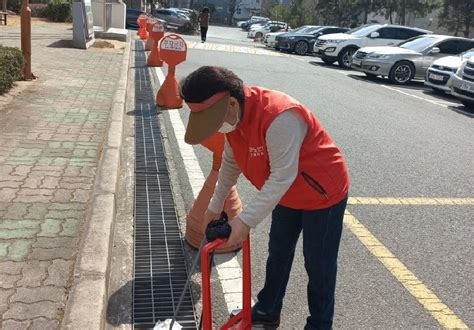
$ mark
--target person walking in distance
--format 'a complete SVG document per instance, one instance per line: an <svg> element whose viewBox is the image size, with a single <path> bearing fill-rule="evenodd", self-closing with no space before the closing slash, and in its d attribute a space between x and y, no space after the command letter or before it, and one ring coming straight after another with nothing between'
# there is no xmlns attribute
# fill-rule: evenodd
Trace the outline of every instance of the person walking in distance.
<svg viewBox="0 0 474 330"><path fill-rule="evenodd" d="M210 12L208 7L204 7L201 11L199 15L198 20L200 25L201 39L203 43L206 41L207 34L210 18Z"/></svg>
<svg viewBox="0 0 474 330"><path fill-rule="evenodd" d="M297 100L281 92L244 84L240 78L228 69L211 66L204 66L189 74L181 84L181 95L191 110L184 141L189 144L200 144L218 131L225 134L225 142L223 160L214 194L204 218L204 224L218 218L231 189L242 173L259 191L239 215L229 221L232 230L226 246L234 246L246 239L249 233L271 213L271 224L265 282L252 311L252 326L274 329L280 325L280 315L298 238L303 233L304 264L308 275L307 296L310 314L306 322L305 330L331 330L333 321L338 254L344 216L350 183L346 162L342 153L313 112Z"/></svg>

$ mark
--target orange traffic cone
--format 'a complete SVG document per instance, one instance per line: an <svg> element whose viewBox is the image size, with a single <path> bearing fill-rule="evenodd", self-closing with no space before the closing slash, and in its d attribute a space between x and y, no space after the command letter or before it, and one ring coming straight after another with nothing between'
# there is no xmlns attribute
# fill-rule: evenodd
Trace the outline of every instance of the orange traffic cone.
<svg viewBox="0 0 474 330"><path fill-rule="evenodd" d="M168 73L163 84L160 88L157 94L156 99L156 104L163 108L170 109L181 108L183 104L183 100L180 96L179 89L179 85L177 80L175 76L175 66L168 66Z"/></svg>
<svg viewBox="0 0 474 330"><path fill-rule="evenodd" d="M151 32L154 22L152 21L147 20L146 24L147 38L145 44L145 51L149 51L152 50L153 44L154 42L151 36Z"/></svg>
<svg viewBox="0 0 474 330"><path fill-rule="evenodd" d="M188 215L186 219L186 228L185 239L192 247L197 248L199 247L200 243L204 237L204 233L207 223L204 223L204 215L214 192L218 177L218 171L212 170L206 180ZM233 187L230 192L224 210L231 220L234 218L240 213L242 209L240 198L239 198L235 187ZM239 249L242 246L234 246L223 249L217 249L216 253L225 253Z"/></svg>
<svg viewBox="0 0 474 330"><path fill-rule="evenodd" d="M222 160L225 138L223 133L216 133L207 140L202 143L203 146L213 152L213 160L212 169L192 207L187 217L187 221L185 239L193 247L198 248L204 236L204 232L207 225L204 221L204 215L211 199L218 179L218 175ZM228 215L230 220L236 217L242 210L242 205L235 186L231 190L225 204L224 210ZM217 253L226 253L240 248L242 246L238 245L224 249L218 249Z"/></svg>

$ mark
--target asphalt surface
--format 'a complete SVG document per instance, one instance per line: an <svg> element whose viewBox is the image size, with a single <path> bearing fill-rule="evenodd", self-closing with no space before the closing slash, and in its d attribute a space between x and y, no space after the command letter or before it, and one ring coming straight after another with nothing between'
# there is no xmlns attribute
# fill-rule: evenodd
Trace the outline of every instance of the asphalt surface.
<svg viewBox="0 0 474 330"><path fill-rule="evenodd" d="M283 91L304 103L320 120L346 156L352 181L350 196L354 197L435 198L474 198L474 134L473 115L454 99L446 96L440 97L424 89L422 83L416 82L407 87L396 87L381 78L372 83L356 72L342 70L335 66L325 66L316 57L291 55L279 56L254 55L236 52L189 49L187 61L177 67L178 78L182 78L202 65L215 65L227 67L240 76L247 85L256 85ZM474 212L473 205L349 205L348 210L384 245L469 327L474 327L473 283L474 273L474 247L472 243ZM439 328L440 325L382 264L367 249L355 235L345 227L340 251L334 327L342 329L365 328L389 329L394 328ZM304 269L301 242L298 246L283 308L281 329L303 329L307 315L306 292L307 277ZM270 217L252 232L252 250L253 294L255 298L264 281ZM262 47L245 38L245 33L237 29L210 26L208 38L209 43L240 45L246 47ZM249 203L257 191L244 179L240 179L237 189L244 204ZM181 181L184 200L188 206L192 202L182 162L176 161L176 170ZM198 145L194 148L204 174L210 171L211 154ZM221 322L227 316L222 303L218 303L216 321ZM168 124L171 146L175 155L180 155L171 130ZM198 36L184 36L188 41L200 41ZM182 111L183 122L187 122L187 111ZM216 291L216 302L221 299Z"/></svg>

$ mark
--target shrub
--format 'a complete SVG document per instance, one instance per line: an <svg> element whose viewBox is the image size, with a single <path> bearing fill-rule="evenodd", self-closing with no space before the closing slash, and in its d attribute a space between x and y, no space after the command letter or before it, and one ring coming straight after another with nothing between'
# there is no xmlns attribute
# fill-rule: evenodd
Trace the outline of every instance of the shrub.
<svg viewBox="0 0 474 330"><path fill-rule="evenodd" d="M50 20L56 22L66 22L69 18L71 15L71 4L68 2L64 2L54 1L50 3L49 3L47 7L45 9L44 15Z"/></svg>
<svg viewBox="0 0 474 330"><path fill-rule="evenodd" d="M0 46L0 95L4 93L9 90L12 86L14 81L22 79L23 75L24 59L21 50L17 48L13 47L4 47Z"/></svg>

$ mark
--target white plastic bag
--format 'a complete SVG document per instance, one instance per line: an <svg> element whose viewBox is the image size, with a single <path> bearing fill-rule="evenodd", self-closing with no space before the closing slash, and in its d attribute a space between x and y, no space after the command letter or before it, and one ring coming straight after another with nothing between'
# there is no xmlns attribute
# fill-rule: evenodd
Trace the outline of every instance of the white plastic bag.
<svg viewBox="0 0 474 330"><path fill-rule="evenodd" d="M164 321L158 321L155 325L153 329L154 330L170 330L170 326L172 321L171 319L167 319ZM182 328L182 327L179 323L175 321L171 330L181 330Z"/></svg>

